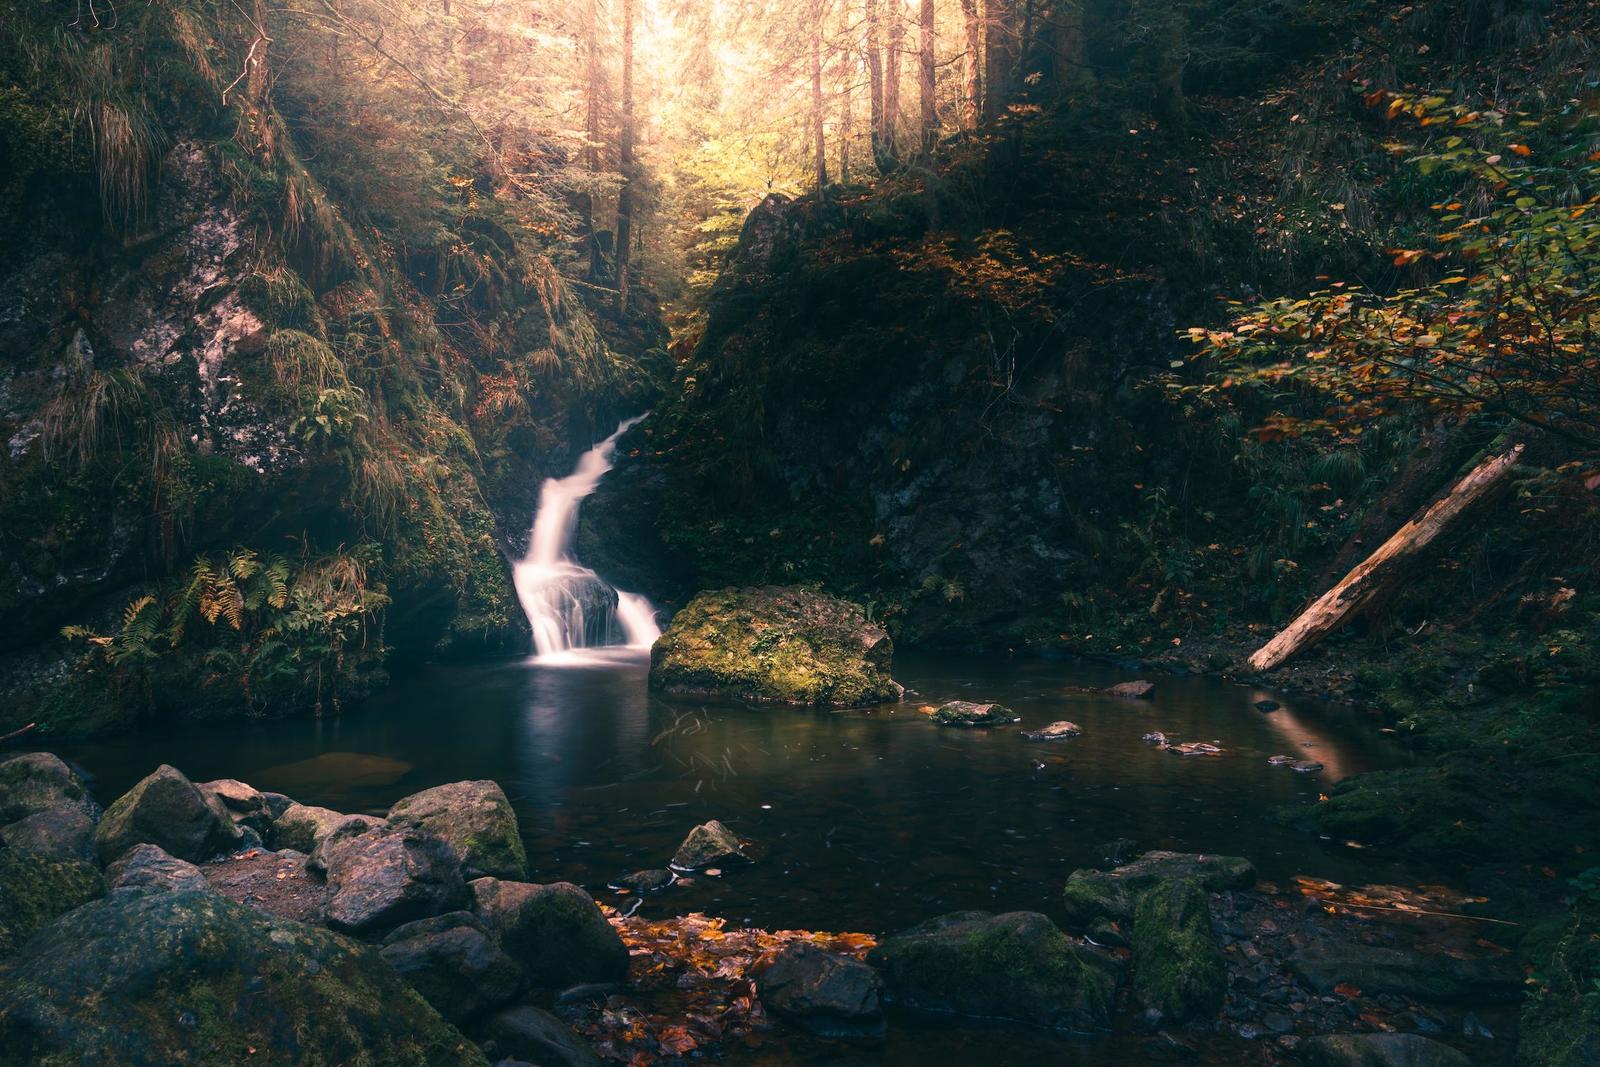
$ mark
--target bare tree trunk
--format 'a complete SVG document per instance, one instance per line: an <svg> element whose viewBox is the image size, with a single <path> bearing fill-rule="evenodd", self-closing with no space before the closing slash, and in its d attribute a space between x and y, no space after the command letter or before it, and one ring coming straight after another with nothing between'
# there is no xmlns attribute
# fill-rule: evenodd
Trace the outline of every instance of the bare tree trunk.
<svg viewBox="0 0 1600 1067"><path fill-rule="evenodd" d="M633 84L635 0L623 0L623 30L622 105L619 168L621 176L617 213L616 256L618 287L617 305L620 312L626 312L629 298L629 261L631 249L633 203L632 198L632 183L634 175L634 149L635 127Z"/></svg>
<svg viewBox="0 0 1600 1067"><path fill-rule="evenodd" d="M590 185L580 196L579 206L587 246L588 280L595 281L601 274L601 255L595 230L593 186L599 175L599 146L601 138L601 114L602 72L599 47L598 0L587 0L584 22L585 74L585 146L580 157Z"/></svg>
<svg viewBox="0 0 1600 1067"><path fill-rule="evenodd" d="M898 129L900 114L900 93L902 78L902 61L904 45L905 25L900 0L889 0L887 7L887 35L884 96L884 148L891 161L898 158Z"/></svg>
<svg viewBox="0 0 1600 1067"><path fill-rule="evenodd" d="M881 0L865 0L866 41L865 45L870 87L870 122L869 135L871 151L875 162L882 157L884 122L884 82L881 47L882 37L881 14Z"/></svg>
<svg viewBox="0 0 1600 1067"><path fill-rule="evenodd" d="M1057 0L1055 15L1055 68L1057 89L1063 91L1081 83L1087 73L1087 61L1082 0Z"/></svg>
<svg viewBox="0 0 1600 1067"><path fill-rule="evenodd" d="M1277 667L1360 612L1403 575L1405 568L1463 515L1491 494L1514 468L1525 449L1521 443L1483 461L1455 485L1449 493L1418 513L1388 540L1249 659L1249 666L1260 673Z"/></svg>
<svg viewBox="0 0 1600 1067"><path fill-rule="evenodd" d="M822 46L824 10L823 0L812 0L812 29L810 47L811 99L811 119L816 186L819 201L826 196L827 177L823 110L824 106L822 88Z"/></svg>
<svg viewBox="0 0 1600 1067"><path fill-rule="evenodd" d="M980 122L982 106L982 23L978 7L978 0L961 0L965 37L965 53L963 59L962 127L969 130L975 129Z"/></svg>
<svg viewBox="0 0 1600 1067"><path fill-rule="evenodd" d="M991 120L998 118L1006 109L1010 92L1015 62L1014 56L1016 37L1014 0L985 0L984 38L985 74L985 95L984 118Z"/></svg>
<svg viewBox="0 0 1600 1067"><path fill-rule="evenodd" d="M921 149L924 154L931 153L938 135L938 123L935 93L936 87L935 46L935 0L921 0L919 11L919 90Z"/></svg>
<svg viewBox="0 0 1600 1067"><path fill-rule="evenodd" d="M840 182L847 185L850 180L850 150L853 134L852 91L851 85L855 72L851 51L847 47L841 57L842 73L840 79L840 109L838 138L840 171Z"/></svg>

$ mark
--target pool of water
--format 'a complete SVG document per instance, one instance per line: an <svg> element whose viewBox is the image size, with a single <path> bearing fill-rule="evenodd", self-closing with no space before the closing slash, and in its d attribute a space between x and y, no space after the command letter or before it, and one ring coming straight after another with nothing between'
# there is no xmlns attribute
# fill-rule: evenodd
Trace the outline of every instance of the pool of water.
<svg viewBox="0 0 1600 1067"><path fill-rule="evenodd" d="M525 664L425 668L337 718L193 726L83 744L64 751L94 775L97 795L107 802L162 762L174 764L196 781L229 776L335 810L381 814L400 796L446 781L485 777L501 783L518 811L536 880L569 880L619 905L604 883L635 869L664 866L689 828L715 817L757 844L759 862L678 887L646 904L661 914L698 910L765 927L886 932L955 909L1051 911L1070 871L1097 863L1107 841L1130 837L1141 847L1244 854L1271 880L1299 872L1350 882L1397 878L1361 850L1306 834L1270 817L1280 805L1311 804L1338 777L1403 763L1404 755L1362 713L1211 679L1158 676L1155 700L1122 700L1075 691L1131 677L1107 666L1022 659L898 658L895 674L909 689L905 702L869 710L833 712L658 697L646 691L644 661L624 658L598 667ZM917 708L951 699L1000 701L1022 715L1021 727L966 731L935 728ZM1222 755L1182 759L1140 741L1150 731L1221 744ZM1084 736L1064 742L1026 743L1019 732L1061 719L1079 723ZM1325 771L1305 776L1266 762L1275 753L1316 759ZM1252 705L1268 696L1284 706L1266 715Z"/></svg>

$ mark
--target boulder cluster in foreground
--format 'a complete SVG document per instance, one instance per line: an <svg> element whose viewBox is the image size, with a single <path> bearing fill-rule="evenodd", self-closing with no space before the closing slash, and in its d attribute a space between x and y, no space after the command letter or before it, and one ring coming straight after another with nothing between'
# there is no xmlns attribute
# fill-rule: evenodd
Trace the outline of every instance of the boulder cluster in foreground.
<svg viewBox="0 0 1600 1067"><path fill-rule="evenodd" d="M501 787L488 781L450 783L407 796L381 817L310 807L234 780L194 783L173 767L160 767L102 811L74 770L52 754L32 753L0 761L0 1063L423 1065L599 1064L598 1052L547 1008L623 992L631 957L614 924L583 889L565 882L530 883L517 820ZM1235 857L1149 852L1107 869L1074 872L1063 895L1064 928L1042 912L956 912L881 939L863 957L792 939L751 968L757 994L768 1015L832 1040L881 1038L887 1013L1090 1034L1111 1029L1122 989L1130 989L1137 1028L1215 1024L1230 986L1212 907L1255 881L1250 863ZM1291 966L1311 990L1351 979L1421 997L1516 990L1500 971L1461 963L1423 975L1390 949L1312 945ZM1450 1047L1413 1035L1338 1035L1301 1041L1296 1056L1307 1063L1452 1065L1464 1062ZM622 878L631 893L666 889L682 873L751 861L746 843L715 819L691 831L666 869Z"/></svg>

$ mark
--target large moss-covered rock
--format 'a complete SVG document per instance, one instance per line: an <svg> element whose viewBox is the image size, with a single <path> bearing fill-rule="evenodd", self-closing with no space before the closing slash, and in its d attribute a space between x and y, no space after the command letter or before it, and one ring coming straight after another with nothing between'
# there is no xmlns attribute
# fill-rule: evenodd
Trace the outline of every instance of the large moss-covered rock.
<svg viewBox="0 0 1600 1067"><path fill-rule="evenodd" d="M99 869L79 861L59 859L26 850L10 848L0 851L0 957L15 951L38 929L63 914L104 894L107 887Z"/></svg>
<svg viewBox="0 0 1600 1067"><path fill-rule="evenodd" d="M1044 915L1025 911L996 915L980 912L961 912L943 916L883 940L866 959L882 973L889 1002L912 1011L1018 1023L1082 1033L1109 1027L1118 978L1114 965L1071 941Z"/></svg>
<svg viewBox="0 0 1600 1067"><path fill-rule="evenodd" d="M516 817L502 788L492 780L451 782L409 796L392 805L387 819L393 825L412 825L427 829L447 841L459 855L466 878L485 876L518 880L527 876L526 855Z"/></svg>
<svg viewBox="0 0 1600 1067"><path fill-rule="evenodd" d="M534 884L485 878L472 882L473 910L496 934L503 948L524 970L532 984L551 990L582 983L618 981L627 974L629 951L588 893L571 883Z"/></svg>
<svg viewBox="0 0 1600 1067"><path fill-rule="evenodd" d="M118 894L76 910L37 935L22 954L0 969L0 1062L55 1067L101 1064L135 1067L256 1064L319 1067L362 1064L401 1067L484 1067L488 1061L370 949L333 933L233 903L214 893L179 892L148 895Z"/></svg>
<svg viewBox="0 0 1600 1067"><path fill-rule="evenodd" d="M1310 1038L1300 1046L1296 1061L1310 1067L1469 1067L1471 1061L1462 1053L1441 1042L1413 1034L1395 1033L1326 1035Z"/></svg>
<svg viewBox="0 0 1600 1067"><path fill-rule="evenodd" d="M60 858L96 862L97 856L94 841L96 822L80 805L68 803L55 806L0 827L0 842L8 847L27 849Z"/></svg>
<svg viewBox="0 0 1600 1067"><path fill-rule="evenodd" d="M1600 901L1591 896L1579 900L1564 931L1547 952L1536 956L1536 966L1544 981L1525 1003L1519 1021L1518 1060L1520 1067L1590 1067L1600 1063L1600 989L1592 980L1600 971Z"/></svg>
<svg viewBox="0 0 1600 1067"><path fill-rule="evenodd" d="M111 863L136 844L152 843L179 859L200 862L237 844L241 833L219 801L201 791L177 769L164 764L108 807L96 831L96 847L102 863Z"/></svg>
<svg viewBox="0 0 1600 1067"><path fill-rule="evenodd" d="M326 808L292 803L272 822L268 839L278 850L289 849L310 855L322 844L327 835L350 817L345 814Z"/></svg>
<svg viewBox="0 0 1600 1067"><path fill-rule="evenodd" d="M1255 882L1255 870L1247 859L1219 855L1178 853L1158 850L1145 853L1136 860L1107 871L1084 869L1071 873L1064 891L1063 902L1068 927L1075 930L1086 930L1096 919L1106 918L1125 923L1133 918L1137 893L1165 881L1192 879L1208 892L1249 888Z"/></svg>
<svg viewBox="0 0 1600 1067"><path fill-rule="evenodd" d="M673 868L685 871L695 871L721 863L748 861L748 857L738 837L719 820L711 820L692 829L675 852L671 862Z"/></svg>
<svg viewBox="0 0 1600 1067"><path fill-rule="evenodd" d="M208 891L210 887L200 869L195 865L171 856L155 845L141 844L131 849L106 869L106 876L111 889L140 892Z"/></svg>
<svg viewBox="0 0 1600 1067"><path fill-rule="evenodd" d="M63 761L54 754L40 752L15 755L0 759L0 827L59 806L68 806L81 811L92 820L99 817L100 809L80 777Z"/></svg>
<svg viewBox="0 0 1600 1067"><path fill-rule="evenodd" d="M1138 893L1132 937L1133 986L1142 1004L1166 1023L1180 1023L1216 1014L1222 1008L1227 988L1227 973L1223 955L1212 931L1207 892L1191 878L1158 883Z"/></svg>
<svg viewBox="0 0 1600 1067"><path fill-rule="evenodd" d="M671 692L711 694L805 705L854 706L897 700L903 691L889 675L893 645L886 631L869 621L857 606L809 589L788 587L761 587L701 592L674 617L670 628L654 645L650 674L651 687Z"/></svg>
<svg viewBox="0 0 1600 1067"><path fill-rule="evenodd" d="M501 949L484 923L468 912L452 912L399 926L385 938L379 954L449 1021L460 1023L511 1002L522 982L522 971Z"/></svg>

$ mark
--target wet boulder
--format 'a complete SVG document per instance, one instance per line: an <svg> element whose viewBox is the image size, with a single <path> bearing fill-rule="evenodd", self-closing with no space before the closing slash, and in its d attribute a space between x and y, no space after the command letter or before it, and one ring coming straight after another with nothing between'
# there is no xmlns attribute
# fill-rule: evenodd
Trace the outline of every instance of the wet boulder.
<svg viewBox="0 0 1600 1067"><path fill-rule="evenodd" d="M51 809L64 806L77 809L92 820L97 820L101 812L81 778L60 758L50 753L37 752L14 755L0 759L0 827Z"/></svg>
<svg viewBox="0 0 1600 1067"><path fill-rule="evenodd" d="M1296 1061L1309 1067L1469 1067L1471 1061L1462 1053L1441 1042L1414 1034L1391 1033L1325 1035L1307 1039L1298 1046Z"/></svg>
<svg viewBox="0 0 1600 1067"><path fill-rule="evenodd" d="M690 831L675 853L671 861L671 867L680 871L695 871L721 863L748 861L748 857L738 837L727 827L718 820L711 820Z"/></svg>
<svg viewBox="0 0 1600 1067"><path fill-rule="evenodd" d="M450 783L419 792L397 802L387 813L390 824L416 826L429 830L450 843L460 857L466 878L489 876L517 880L527 876L527 860L516 817L502 788L493 781L481 780Z"/></svg>
<svg viewBox="0 0 1600 1067"><path fill-rule="evenodd" d="M1027 731L1022 734L1023 738L1030 741L1048 741L1063 740L1081 736L1084 730L1078 725L1068 721L1057 721L1035 731Z"/></svg>
<svg viewBox="0 0 1600 1067"><path fill-rule="evenodd" d="M269 831L274 818L265 794L243 782L233 779L221 779L198 784L197 788L203 793L215 799L229 815L237 826L248 827L264 837Z"/></svg>
<svg viewBox="0 0 1600 1067"><path fill-rule="evenodd" d="M497 1014L487 1021L483 1028L486 1047L492 1047L493 1054L518 1058L514 1062L536 1063L544 1067L600 1067L602 1061L588 1043L557 1017L546 1011L530 1006L518 1006Z"/></svg>
<svg viewBox="0 0 1600 1067"><path fill-rule="evenodd" d="M180 1063L231 1064L265 1061L322 1067L359 1063L417 1067L486 1067L488 1061L369 948L330 932L237 904L214 893L177 892L143 895L117 894L75 910L39 933L0 974L0 1063L114 1064L142 1067Z"/></svg>
<svg viewBox="0 0 1600 1067"><path fill-rule="evenodd" d="M1134 991L1140 1002L1164 1024L1179 1024L1216 1015L1222 1008L1229 980L1222 952L1213 933L1207 893L1196 880L1161 881L1137 893L1131 941Z"/></svg>
<svg viewBox="0 0 1600 1067"><path fill-rule="evenodd" d="M326 853L328 898L325 921L335 929L361 934L371 934L406 922L457 909L465 905L468 896L455 852L444 840L417 828L380 826L338 841Z"/></svg>
<svg viewBox="0 0 1600 1067"><path fill-rule="evenodd" d="M511 1002L522 984L522 971L499 946L483 922L468 912L457 911L405 924L390 932L383 940L380 955L447 1020L458 1024Z"/></svg>
<svg viewBox="0 0 1600 1067"><path fill-rule="evenodd" d="M872 967L850 956L829 952L801 940L787 945L756 978L757 994L768 1012L825 1037L867 1036L883 1033L882 980Z"/></svg>
<svg viewBox="0 0 1600 1067"><path fill-rule="evenodd" d="M1017 1023L1077 1032L1100 1031L1110 1026L1118 977L1114 965L1068 938L1045 915L1029 912L1006 913L962 912L946 915L885 939L869 953L866 961L882 973L887 1002L913 1012Z"/></svg>
<svg viewBox="0 0 1600 1067"><path fill-rule="evenodd" d="M703 694L806 705L858 706L897 700L904 690L889 676L893 647L887 632L867 619L859 607L813 590L791 587L710 590L697 595L674 617L668 630L653 646L650 673L650 687L668 692Z"/></svg>
<svg viewBox="0 0 1600 1067"><path fill-rule="evenodd" d="M1154 683L1144 680L1119 683L1107 688L1104 692L1110 696L1127 699L1154 699L1156 687Z"/></svg>
<svg viewBox="0 0 1600 1067"><path fill-rule="evenodd" d="M677 880L677 876L673 871L666 869L648 869L634 872L619 878L609 884L611 888L636 893L652 893L661 891L671 886Z"/></svg>
<svg viewBox="0 0 1600 1067"><path fill-rule="evenodd" d="M267 839L276 849L290 849L311 855L329 832L350 817L342 813L326 808L292 803L272 823Z"/></svg>
<svg viewBox="0 0 1600 1067"><path fill-rule="evenodd" d="M1019 717L1008 707L993 703L978 703L963 701L950 701L937 708L932 715L932 721L938 726L963 727L983 727L1005 725L1019 721Z"/></svg>
<svg viewBox="0 0 1600 1067"><path fill-rule="evenodd" d="M559 989L583 983L616 981L627 975L629 952L588 892L570 883L535 884L484 878L471 882L472 910L498 938L503 949L522 967L530 983L540 988Z"/></svg>
<svg viewBox="0 0 1600 1067"><path fill-rule="evenodd" d="M177 858L196 862L228 850L240 840L240 832L219 801L203 793L178 770L164 764L108 807L96 830L96 850L102 862L111 863L136 844L151 842Z"/></svg>
<svg viewBox="0 0 1600 1067"><path fill-rule="evenodd" d="M10 848L26 849L63 859L73 859L92 863L98 861L94 841L96 822L80 805L68 803L57 805L17 820L0 828L0 843Z"/></svg>
<svg viewBox="0 0 1600 1067"><path fill-rule="evenodd" d="M270 817L273 822L280 818L290 807L294 806L295 802L285 794L271 791L261 791L261 796L268 809Z"/></svg>
<svg viewBox="0 0 1600 1067"><path fill-rule="evenodd" d="M0 852L0 957L5 957L18 949L37 930L69 911L104 895L106 887L102 873L94 866L80 861L60 859L21 849L8 848ZM0 1062L12 1062L5 1059L0 1045Z"/></svg>
<svg viewBox="0 0 1600 1067"><path fill-rule="evenodd" d="M1499 959L1462 959L1441 954L1426 954L1415 950L1330 940L1311 942L1289 959L1290 969L1304 986L1316 993L1327 994L1342 982L1353 985L1369 995L1390 993L1426 1001L1473 1001L1516 1000L1522 995L1521 976L1516 968Z"/></svg>
<svg viewBox="0 0 1600 1067"><path fill-rule="evenodd" d="M384 826L384 820L368 815L345 815L330 827L326 827L317 837L317 842L307 859L310 870L317 872L326 872L330 853L340 843Z"/></svg>
<svg viewBox="0 0 1600 1067"><path fill-rule="evenodd" d="M1063 903L1069 929L1086 930L1094 920L1103 916L1122 922L1131 921L1134 915L1136 894L1160 882L1193 878L1208 892L1250 888L1255 882L1255 870L1247 859L1209 854L1188 854L1157 850L1145 853L1136 860L1108 871L1078 870L1070 876L1064 891Z"/></svg>
<svg viewBox="0 0 1600 1067"><path fill-rule="evenodd" d="M200 869L193 864L173 857L157 846L150 844L141 844L135 846L105 869L110 889L146 892L207 891L210 887Z"/></svg>

